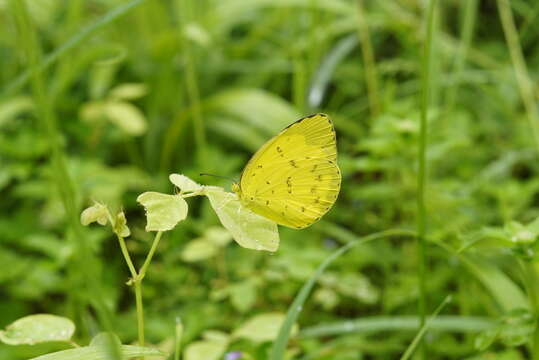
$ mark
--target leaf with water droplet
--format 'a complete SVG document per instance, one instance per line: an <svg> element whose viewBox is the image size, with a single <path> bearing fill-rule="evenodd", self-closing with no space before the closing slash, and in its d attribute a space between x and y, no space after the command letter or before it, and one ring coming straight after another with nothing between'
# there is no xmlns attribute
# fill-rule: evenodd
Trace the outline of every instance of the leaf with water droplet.
<svg viewBox="0 0 539 360"><path fill-rule="evenodd" d="M6 330L0 332L0 340L5 343L11 345L18 345L27 344L31 345L39 343L55 341L69 341L75 330L75 326L71 320L67 318L49 314L37 314L24 317L17 320L6 327Z"/></svg>

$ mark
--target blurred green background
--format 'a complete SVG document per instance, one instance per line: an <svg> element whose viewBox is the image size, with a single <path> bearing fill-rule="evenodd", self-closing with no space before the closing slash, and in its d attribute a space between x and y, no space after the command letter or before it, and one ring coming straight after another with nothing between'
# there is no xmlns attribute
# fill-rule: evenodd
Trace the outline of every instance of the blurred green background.
<svg viewBox="0 0 539 360"><path fill-rule="evenodd" d="M185 324L184 345L200 339L203 332L211 329L231 334L255 314L285 312L301 286L337 247L363 235L394 228L416 229L417 158L424 24L427 1L413 0L168 0L125 1L113 0L25 0L29 16L25 22L9 1L0 0L0 328L29 313L51 313L72 318L77 324L76 340L83 345L101 328L89 303L96 300L80 278L84 269L100 284L102 301L112 310L112 325L125 344L137 341L133 293L125 283L130 277L116 240L108 228L92 226L75 233L69 222L94 200L125 211L132 233L127 246L140 266L153 236L145 231L144 209L134 201L142 191L174 192L167 175L180 172L199 182L229 188L229 182L198 176L202 172L237 178L253 151L286 125L315 111L328 113L335 123L343 182L337 204L321 222L301 231L280 228L281 246L275 254L244 249L232 242L225 246L192 246L219 230L218 219L205 198L189 198L189 218L165 235L143 285L148 342L170 349L176 316ZM432 92L429 116L427 200L429 253L427 284L429 314L450 293L454 297L426 338L430 359L528 359L535 322L533 279L536 237L539 232L539 165L536 141L539 51L539 3L532 1L443 0L436 6L430 85ZM290 359L398 359L417 331L414 321L418 305L417 244L410 237L379 240L356 248L342 257L323 275L299 317L300 332L289 343ZM0 359L25 359L67 346L54 344L30 346L0 345ZM266 359L270 343L246 338L233 340L226 351L241 351L245 359ZM512 57L521 52L530 72L516 77ZM32 66L41 68L42 85L28 79ZM58 172L57 159L64 159L71 185ZM90 268L81 269L80 257L96 257ZM66 214L65 196L73 200L72 214ZM514 29L502 26L503 15L514 21ZM362 328L345 321L365 321ZM57 133L46 126L56 122Z"/></svg>

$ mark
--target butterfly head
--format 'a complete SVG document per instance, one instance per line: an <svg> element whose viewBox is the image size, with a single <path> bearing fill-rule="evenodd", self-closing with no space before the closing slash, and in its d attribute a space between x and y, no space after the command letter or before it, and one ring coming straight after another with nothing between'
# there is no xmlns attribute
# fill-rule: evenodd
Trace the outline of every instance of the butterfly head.
<svg viewBox="0 0 539 360"><path fill-rule="evenodd" d="M241 189L239 183L236 182L232 184L232 186L231 190L235 193L239 195L240 195L241 191Z"/></svg>

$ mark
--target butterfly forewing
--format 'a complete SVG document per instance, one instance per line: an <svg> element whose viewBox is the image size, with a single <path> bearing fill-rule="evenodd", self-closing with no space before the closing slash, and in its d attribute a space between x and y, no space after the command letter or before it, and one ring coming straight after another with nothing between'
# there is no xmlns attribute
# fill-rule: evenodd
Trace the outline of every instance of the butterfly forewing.
<svg viewBox="0 0 539 360"><path fill-rule="evenodd" d="M278 135L269 141L257 152L249 162L243 172L240 183L242 200L255 212L283 225L296 228L302 228L308 226L317 220L329 210L335 201L340 188L341 177L340 172L336 164L336 154L335 133L331 122L328 117L321 113L301 119L285 129Z"/></svg>

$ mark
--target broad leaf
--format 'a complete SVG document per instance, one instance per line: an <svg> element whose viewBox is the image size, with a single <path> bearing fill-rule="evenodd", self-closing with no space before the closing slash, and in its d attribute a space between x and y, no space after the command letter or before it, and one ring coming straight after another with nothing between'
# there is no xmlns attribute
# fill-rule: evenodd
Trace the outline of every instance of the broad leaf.
<svg viewBox="0 0 539 360"><path fill-rule="evenodd" d="M27 344L31 345L39 343L55 341L69 341L75 330L75 326L71 320L63 317L47 314L37 314L24 317L19 319L7 326L5 331L0 331L0 340L5 343L11 345L18 345Z"/></svg>
<svg viewBox="0 0 539 360"><path fill-rule="evenodd" d="M83 347L61 351L44 355L30 359L31 360L108 360L112 360L108 354L107 350L105 348L98 346L86 346L88 347ZM128 359L146 356L161 356L165 357L167 355L160 351L152 348L126 345L122 345L121 348L124 359Z"/></svg>
<svg viewBox="0 0 539 360"><path fill-rule="evenodd" d="M255 342L265 342L274 340L276 338L280 328L285 318L285 314L279 313L268 313L257 315L251 318L233 333L235 337L248 339ZM297 331L297 326L293 331Z"/></svg>
<svg viewBox="0 0 539 360"><path fill-rule="evenodd" d="M145 192L137 197L138 202L145 207L147 220L146 231L168 231L175 227L178 222L183 220L187 217L188 207L186 202L182 197L175 195L171 195L154 192Z"/></svg>
<svg viewBox="0 0 539 360"><path fill-rule="evenodd" d="M251 249L260 250L264 250L273 252L277 250L279 245L279 238L277 224L253 212L241 204L236 194L223 191L223 189L218 187L205 187L205 192L209 199L211 204L222 224L231 234L234 239L240 246Z"/></svg>
<svg viewBox="0 0 539 360"><path fill-rule="evenodd" d="M143 113L135 106L129 103L117 101L112 101L105 103L103 110L109 120L120 128L127 134L136 136L145 133L147 128L146 120Z"/></svg>

